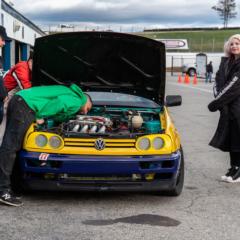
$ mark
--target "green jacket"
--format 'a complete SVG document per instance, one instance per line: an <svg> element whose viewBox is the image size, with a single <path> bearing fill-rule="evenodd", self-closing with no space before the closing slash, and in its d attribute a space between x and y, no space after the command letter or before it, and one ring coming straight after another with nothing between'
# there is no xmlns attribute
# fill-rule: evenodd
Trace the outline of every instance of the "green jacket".
<svg viewBox="0 0 240 240"><path fill-rule="evenodd" d="M36 113L36 118L38 119L47 118L51 118L59 122L63 122L69 119L79 111L81 107L85 105L87 101L87 97L77 85L73 84L69 87L61 85L41 86L22 90L15 94L22 97L30 108Z"/></svg>

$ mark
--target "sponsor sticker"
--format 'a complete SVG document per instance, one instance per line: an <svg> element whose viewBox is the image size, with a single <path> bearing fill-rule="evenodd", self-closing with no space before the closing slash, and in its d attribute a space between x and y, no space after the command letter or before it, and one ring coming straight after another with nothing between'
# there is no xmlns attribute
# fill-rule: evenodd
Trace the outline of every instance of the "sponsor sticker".
<svg viewBox="0 0 240 240"><path fill-rule="evenodd" d="M49 154L47 153L41 153L39 156L39 160L46 161L48 160Z"/></svg>

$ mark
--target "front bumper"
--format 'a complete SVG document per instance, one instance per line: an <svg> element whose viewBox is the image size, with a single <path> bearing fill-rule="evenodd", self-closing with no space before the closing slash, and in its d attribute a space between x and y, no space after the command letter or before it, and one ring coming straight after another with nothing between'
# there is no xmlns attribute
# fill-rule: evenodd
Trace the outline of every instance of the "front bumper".
<svg viewBox="0 0 240 240"><path fill-rule="evenodd" d="M178 151L170 155L142 156L95 156L73 155L53 154L45 155L44 160L38 160L43 158L41 153L33 152L21 151L19 155L21 175L23 182L25 188L39 190L54 190L87 191L148 191L171 190L176 184L176 178L179 168L182 154Z"/></svg>

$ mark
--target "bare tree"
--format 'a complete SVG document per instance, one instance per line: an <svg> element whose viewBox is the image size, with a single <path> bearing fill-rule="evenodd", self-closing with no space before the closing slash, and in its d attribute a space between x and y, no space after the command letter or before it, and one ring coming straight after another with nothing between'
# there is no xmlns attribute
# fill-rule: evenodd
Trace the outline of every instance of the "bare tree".
<svg viewBox="0 0 240 240"><path fill-rule="evenodd" d="M223 21L224 28L227 28L229 20L229 19L234 18L236 17L237 13L235 10L236 6L235 0L219 0L217 4L218 5L213 6L212 9L218 12L218 13L220 17Z"/></svg>

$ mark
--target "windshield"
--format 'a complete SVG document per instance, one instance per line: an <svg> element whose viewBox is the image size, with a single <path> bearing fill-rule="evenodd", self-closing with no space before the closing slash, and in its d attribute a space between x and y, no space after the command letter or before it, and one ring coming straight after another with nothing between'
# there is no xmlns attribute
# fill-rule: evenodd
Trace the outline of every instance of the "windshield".
<svg viewBox="0 0 240 240"><path fill-rule="evenodd" d="M119 93L105 92L86 92L91 96L93 103L93 105L98 105L115 106L134 107L140 107L155 108L159 108L160 106L156 103L153 101L142 97L126 94Z"/></svg>

